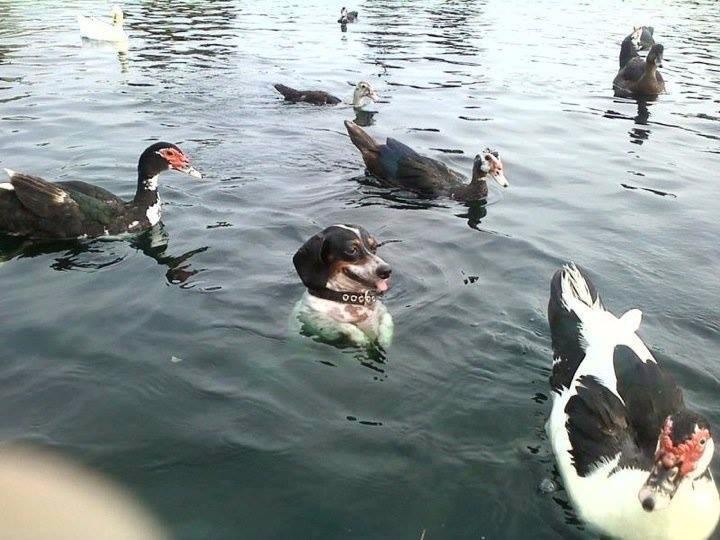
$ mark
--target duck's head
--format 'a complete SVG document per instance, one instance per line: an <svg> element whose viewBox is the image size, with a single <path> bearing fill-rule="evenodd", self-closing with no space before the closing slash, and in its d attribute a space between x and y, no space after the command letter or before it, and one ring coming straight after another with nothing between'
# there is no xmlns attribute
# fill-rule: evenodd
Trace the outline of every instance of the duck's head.
<svg viewBox="0 0 720 540"><path fill-rule="evenodd" d="M191 166L189 159L178 146L167 142L158 142L145 149L141 155L138 162L138 170L139 180L143 180L155 179L159 174L168 170L175 170L189 175L198 179L202 179L202 174Z"/></svg>
<svg viewBox="0 0 720 540"><path fill-rule="evenodd" d="M342 7L341 9L340 16L340 17L337 22L343 25L347 24L348 20L347 15L347 11L345 7Z"/></svg>
<svg viewBox="0 0 720 540"><path fill-rule="evenodd" d="M122 9L117 5L115 5L111 8L111 12L112 24L115 26L123 26L124 16Z"/></svg>
<svg viewBox="0 0 720 540"><path fill-rule="evenodd" d="M714 453L714 446L709 423L700 415L691 411L684 410L667 417L663 425L657 444L653 467L647 480L639 492L638 497L643 508L649 512L666 508L682 483L694 480L706 473Z"/></svg>
<svg viewBox="0 0 720 540"><path fill-rule="evenodd" d="M662 44L654 44L647 55L646 62L650 63L654 63L658 67L662 67L662 64L664 56L664 48Z"/></svg>
<svg viewBox="0 0 720 540"><path fill-rule="evenodd" d="M482 153L475 156L472 175L472 181L479 180L488 175L496 181L501 187L508 187L509 183L504 174L504 168L499 156L498 152L490 149L485 149Z"/></svg>
<svg viewBox="0 0 720 540"><path fill-rule="evenodd" d="M374 102L380 98L370 83L365 81L360 81L355 88L353 96L353 105L356 107L360 107L370 102Z"/></svg>

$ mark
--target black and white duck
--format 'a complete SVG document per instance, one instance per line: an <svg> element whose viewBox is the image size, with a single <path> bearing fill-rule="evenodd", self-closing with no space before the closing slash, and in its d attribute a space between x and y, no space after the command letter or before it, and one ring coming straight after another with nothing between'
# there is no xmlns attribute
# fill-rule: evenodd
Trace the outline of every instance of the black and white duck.
<svg viewBox="0 0 720 540"><path fill-rule="evenodd" d="M419 154L408 146L392 138L387 138L386 144L379 144L361 128L353 122L345 121L345 125L353 143L360 151L368 172L377 178L387 187L399 187L430 197L445 195L461 201L471 201L485 199L488 193L486 178L488 175L504 188L510 184L505 177L503 165L497 152L488 149L475 157L470 182L461 174L447 167L444 163Z"/></svg>
<svg viewBox="0 0 720 540"><path fill-rule="evenodd" d="M299 90L280 84L275 84L274 87L286 100L294 103L303 102L319 105L333 105L341 103L341 99L324 91L318 90ZM351 105L356 108L361 108L379 99L378 95L370 83L365 81L360 81L356 86L354 91Z"/></svg>
<svg viewBox="0 0 720 540"><path fill-rule="evenodd" d="M199 179L203 176L191 166L189 158L175 144L159 142L147 147L140 156L138 163L137 191L133 200L126 202L105 189L80 181L50 182L38 177L6 169L10 182L0 184L0 233L24 236L37 239L54 239L85 238L134 233L150 228L161 220L161 203L158 194L158 176L164 171L175 170Z"/></svg>
<svg viewBox="0 0 720 540"><path fill-rule="evenodd" d="M553 403L546 429L566 491L578 515L595 532L603 536L625 539L667 539L686 540L707 538L712 534L720 516L720 498L710 470L714 447L710 425L702 416L686 407L681 390L667 371L662 368L636 333L641 321L641 312L634 308L618 318L604 308L597 290L585 272L572 263L556 272L552 280L548 312L554 359L550 381Z"/></svg>
<svg viewBox="0 0 720 540"><path fill-rule="evenodd" d="M613 82L613 88L617 97L654 97L665 91L665 84L662 76L657 68L662 67L664 48L662 44L654 44L648 54L646 59L642 59L637 53L637 50L632 43L628 46L623 42L626 51L624 56L622 46L621 48L620 63L621 67Z"/></svg>
<svg viewBox="0 0 720 540"><path fill-rule="evenodd" d="M340 18L338 19L338 23L342 24L353 23L357 21L358 17L358 11L348 11L345 6L341 8Z"/></svg>

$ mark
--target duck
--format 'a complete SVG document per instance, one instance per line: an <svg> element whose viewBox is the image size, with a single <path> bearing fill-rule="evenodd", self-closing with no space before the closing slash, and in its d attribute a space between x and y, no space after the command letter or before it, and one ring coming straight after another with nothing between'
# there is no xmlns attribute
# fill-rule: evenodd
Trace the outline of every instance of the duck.
<svg viewBox="0 0 720 540"><path fill-rule="evenodd" d="M641 31L640 36L640 50L650 50L655 43L653 35L654 33L654 27L650 26L643 26L639 27Z"/></svg>
<svg viewBox="0 0 720 540"><path fill-rule="evenodd" d="M640 38L641 34L641 29L635 28L633 32L624 38L622 42L619 57L619 68L622 69L632 58L639 57L639 50L641 46Z"/></svg>
<svg viewBox="0 0 720 540"><path fill-rule="evenodd" d="M636 50L627 52L630 56L625 60L625 64L620 69L613 82L613 87L617 97L654 97L665 91L665 84L662 76L656 69L662 66L664 48L662 44L654 44L650 50L645 60L638 56ZM620 64L623 62L623 55L621 50Z"/></svg>
<svg viewBox="0 0 720 540"><path fill-rule="evenodd" d="M565 489L579 517L598 535L627 540L689 540L707 538L713 533L720 517L720 498L710 468L714 452L712 432L709 421L685 405L682 392L669 372L658 363L637 333L642 317L641 310L631 309L618 318L605 308L594 284L585 270L570 262L555 272L551 282L548 314L553 354L551 381L552 407L546 430Z"/></svg>
<svg viewBox="0 0 720 540"><path fill-rule="evenodd" d="M641 26L639 27L634 27L633 32L626 36L622 42L619 58L619 67L622 69L627 63L631 59L639 56L638 50L650 50L655 43L653 38L654 28L647 26Z"/></svg>
<svg viewBox="0 0 720 540"><path fill-rule="evenodd" d="M357 21L358 17L358 11L352 11L348 12L345 6L341 8L340 18L338 19L338 23L343 24L352 23Z"/></svg>
<svg viewBox="0 0 720 540"><path fill-rule="evenodd" d="M0 184L0 233L28 237L32 239L60 239L91 238L141 232L157 224L161 217L161 202L157 192L159 175L168 170L177 170L198 179L202 179L202 174L192 167L189 159L178 146L167 142L158 142L147 147L140 156L137 168L138 172L137 189L133 200L125 201L105 189L80 181L50 182L39 177L6 169L10 182Z"/></svg>
<svg viewBox="0 0 720 540"><path fill-rule="evenodd" d="M488 149L475 156L470 182L461 174L449 168L442 162L419 154L411 148L392 138L387 138L386 144L379 144L358 125L350 121L345 121L345 125L352 142L360 151L368 172L380 180L385 186L402 188L430 198L446 195L460 201L472 201L486 199L488 192L486 176L490 175L501 187L509 187L499 155L496 151Z"/></svg>
<svg viewBox="0 0 720 540"><path fill-rule="evenodd" d="M123 28L124 15L122 10L119 6L114 5L111 10L111 22L107 22L94 17L89 17L78 14L78 20L81 36L88 39L100 41L121 42L125 42L129 39Z"/></svg>
<svg viewBox="0 0 720 540"><path fill-rule="evenodd" d="M281 84L274 84L274 88L283 95L286 101L290 101L294 103L303 102L319 105L333 105L341 103L341 99L321 90L297 90ZM365 81L361 81L356 84L351 103L354 108L362 108L379 99L378 95L370 83Z"/></svg>

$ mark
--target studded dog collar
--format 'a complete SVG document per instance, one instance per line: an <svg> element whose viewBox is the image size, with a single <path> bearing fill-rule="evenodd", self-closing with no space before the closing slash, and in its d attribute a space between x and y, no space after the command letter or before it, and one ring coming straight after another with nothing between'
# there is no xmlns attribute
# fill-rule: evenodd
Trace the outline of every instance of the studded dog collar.
<svg viewBox="0 0 720 540"><path fill-rule="evenodd" d="M325 288L321 289L308 289L308 292L312 295L324 299L346 304L359 305L365 305L369 306L374 304L377 300L377 294L371 291L365 291L364 293L341 291L336 291Z"/></svg>

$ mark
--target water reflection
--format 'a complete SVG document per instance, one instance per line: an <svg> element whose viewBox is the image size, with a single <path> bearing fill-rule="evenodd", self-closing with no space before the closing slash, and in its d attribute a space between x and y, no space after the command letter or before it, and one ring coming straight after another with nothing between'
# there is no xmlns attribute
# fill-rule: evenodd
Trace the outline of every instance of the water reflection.
<svg viewBox="0 0 720 540"><path fill-rule="evenodd" d="M225 69L229 67L225 59L235 51L237 41L233 26L239 12L236 3L230 0L207 0L201 3L185 0L177 0L170 3L153 0L146 2L126 13L127 24L132 33L145 37L147 45L137 55L150 63L144 66L151 69L174 69L187 66L188 58L192 58L192 66L199 68Z"/></svg>
<svg viewBox="0 0 720 540"><path fill-rule="evenodd" d="M362 127L367 127L373 125L375 122L374 117L378 111L368 111L361 108L354 108L355 116L354 123Z"/></svg>
<svg viewBox="0 0 720 540"><path fill-rule="evenodd" d="M116 52L121 71L124 74L128 73L129 62L128 59L128 52L129 44L127 41L123 42L115 42L92 40L82 36L81 40L82 46L86 48L103 49L113 50Z"/></svg>
<svg viewBox="0 0 720 540"><path fill-rule="evenodd" d="M650 115L649 106L649 100L644 98L635 100L614 100L618 104L628 104L635 101L637 108L637 114L633 117L611 109L606 110L603 115L605 118L614 119L619 119L632 120L637 126L647 126L651 123L649 121ZM633 144L641 145L650 138L651 130L647 128L640 128L636 127L629 130L630 142Z"/></svg>
<svg viewBox="0 0 720 540"><path fill-rule="evenodd" d="M415 193L399 188L390 188L386 187L372 175L367 174L350 179L360 184L361 197L349 200L349 205L360 207L383 205L396 210L427 210L433 208L449 208L454 201L444 202L443 198L425 198ZM481 232L494 232L482 229L478 226L487 215L488 199L479 200L460 203L465 208L464 212L453 214L457 217L466 220L468 227Z"/></svg>
<svg viewBox="0 0 720 540"><path fill-rule="evenodd" d="M47 241L38 241L9 236L0 236L0 264L18 258L29 258L61 252L50 264L50 268L57 271L94 271L113 266L127 259L129 253L123 249L120 254L117 249L125 244L114 239L96 239L91 241L69 240ZM182 285L192 276L202 271L202 269L194 269L187 261L196 254L207 250L208 246L197 248L178 255L171 255L167 253L169 246L169 236L160 223L158 226L129 240L129 245L156 261L160 265L167 267L166 278L170 284Z"/></svg>

